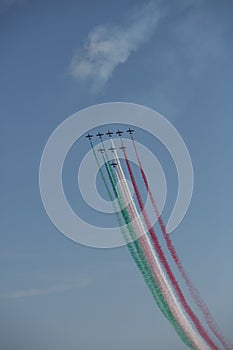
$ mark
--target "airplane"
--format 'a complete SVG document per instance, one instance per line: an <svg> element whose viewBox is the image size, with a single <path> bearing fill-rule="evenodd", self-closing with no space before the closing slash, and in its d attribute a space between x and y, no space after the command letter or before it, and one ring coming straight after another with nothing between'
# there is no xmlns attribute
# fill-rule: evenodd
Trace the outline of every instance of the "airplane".
<svg viewBox="0 0 233 350"><path fill-rule="evenodd" d="M123 132L124 131L120 131L118 128L118 132L117 130L116 134L121 137L121 135Z"/></svg>
<svg viewBox="0 0 233 350"><path fill-rule="evenodd" d="M121 146L120 148L119 146L119 149L124 150L128 147L125 146Z"/></svg>
<svg viewBox="0 0 233 350"><path fill-rule="evenodd" d="M109 150L113 152L117 149L115 147L111 147L107 150Z"/></svg>
<svg viewBox="0 0 233 350"><path fill-rule="evenodd" d="M113 163L109 164L115 168L115 167L119 164L115 162L111 162Z"/></svg>
<svg viewBox="0 0 233 350"><path fill-rule="evenodd" d="M110 137L112 137L113 134L114 133L109 131L105 134L108 135Z"/></svg>
<svg viewBox="0 0 233 350"><path fill-rule="evenodd" d="M101 140L104 134L99 132L95 135L98 136Z"/></svg>
<svg viewBox="0 0 233 350"><path fill-rule="evenodd" d="M89 132L86 136L86 139L87 137L90 141L91 139L91 138L94 136L89 134Z"/></svg>
<svg viewBox="0 0 233 350"><path fill-rule="evenodd" d="M134 130L129 128L127 131L130 135L133 134Z"/></svg>
<svg viewBox="0 0 233 350"><path fill-rule="evenodd" d="M103 154L105 152L104 148L101 148L97 150Z"/></svg>

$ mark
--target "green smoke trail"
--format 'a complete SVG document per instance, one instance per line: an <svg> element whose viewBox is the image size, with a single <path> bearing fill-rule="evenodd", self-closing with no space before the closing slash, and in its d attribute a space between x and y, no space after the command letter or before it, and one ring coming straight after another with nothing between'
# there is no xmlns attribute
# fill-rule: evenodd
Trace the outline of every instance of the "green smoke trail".
<svg viewBox="0 0 233 350"><path fill-rule="evenodd" d="M124 206L124 202L122 197L119 191L117 191L117 181L116 176L114 172L109 164L109 160L107 154L104 144L102 143L105 153L106 159L103 155L105 166L114 194L117 199L121 214L126 224L130 236L133 241L131 243L127 233L125 229L120 215L115 205L113 196L106 181L104 174L102 170L92 142L91 143L92 150L102 179L110 200L112 203L114 211L117 219L118 225L124 238L126 242L131 255L140 271L147 285L150 290L154 300L159 308L163 314L169 321L172 325L183 342L192 349L195 350L192 344L180 327L175 318L171 312L165 300L164 296L154 278L152 271L147 262L145 255L139 242L127 210Z"/></svg>

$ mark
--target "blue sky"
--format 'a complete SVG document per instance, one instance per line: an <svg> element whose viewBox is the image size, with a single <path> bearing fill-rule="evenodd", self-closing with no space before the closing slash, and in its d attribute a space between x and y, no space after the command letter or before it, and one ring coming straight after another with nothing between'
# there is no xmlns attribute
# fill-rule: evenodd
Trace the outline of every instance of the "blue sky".
<svg viewBox="0 0 233 350"><path fill-rule="evenodd" d="M113 101L134 102L155 109L172 122L182 136L189 150L194 166L195 183L192 201L187 216L173 234L174 242L190 275L212 311L226 336L232 341L233 302L232 255L232 194L232 146L233 111L232 100L233 78L232 17L233 1L196 0L144 3L140 1L91 1L59 0L55 1L5 0L0 2L0 69L2 164L1 244L0 255L1 285L0 289L1 325L0 344L5 349L23 348L67 350L124 349L186 349L154 305L151 297L125 247L107 250L93 249L76 244L60 234L47 217L41 201L38 183L40 157L49 136L64 119L82 108L99 103ZM165 170L171 169L162 155ZM107 49L102 46L103 41L108 43ZM172 205L168 200L167 212Z"/></svg>

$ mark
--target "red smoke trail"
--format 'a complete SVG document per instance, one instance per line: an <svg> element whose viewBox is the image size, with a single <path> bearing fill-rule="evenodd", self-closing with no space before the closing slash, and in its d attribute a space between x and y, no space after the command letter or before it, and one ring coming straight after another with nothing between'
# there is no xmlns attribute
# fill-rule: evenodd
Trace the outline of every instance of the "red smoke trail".
<svg viewBox="0 0 233 350"><path fill-rule="evenodd" d="M166 230L166 228L161 216L150 188L144 171L142 165L136 146L134 139L131 137L132 142L133 146L137 159L140 169L142 177L149 195L151 202L156 214L159 224L168 248L170 253L182 276L185 282L189 289L191 295L195 303L199 308L203 314L208 325L213 333L225 348L227 350L233 350L228 345L223 337L218 330L216 323L207 306L202 299L199 293L199 291L195 288L183 267L181 262L177 254L175 247L174 247L170 238Z"/></svg>
<svg viewBox="0 0 233 350"><path fill-rule="evenodd" d="M208 344L212 348L210 349L218 350L218 348L209 336L199 320L188 304L180 288L178 283L175 278L174 274L173 274L165 256L162 249L155 232L152 226L145 210L143 210L143 202L135 179L132 170L131 166L126 153L125 149L123 149L125 159L130 176L135 192L139 204L140 210L141 210L147 227L151 237L153 243L160 260L161 261L174 288L185 310L194 324L199 333L202 337ZM124 146L123 141L121 140L123 148Z"/></svg>

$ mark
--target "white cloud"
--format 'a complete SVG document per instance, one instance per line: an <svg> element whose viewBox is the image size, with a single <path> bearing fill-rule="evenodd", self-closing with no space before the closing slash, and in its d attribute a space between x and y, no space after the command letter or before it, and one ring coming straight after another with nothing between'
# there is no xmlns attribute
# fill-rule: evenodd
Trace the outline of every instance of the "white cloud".
<svg viewBox="0 0 233 350"><path fill-rule="evenodd" d="M78 289L83 288L90 284L90 280L86 279L82 279L75 283L68 284L56 285L40 288L31 288L27 289L19 290L12 292L7 295L7 298L14 299L24 298L38 296L42 296L57 293L59 293L74 289Z"/></svg>
<svg viewBox="0 0 233 350"><path fill-rule="evenodd" d="M149 40L155 29L161 16L161 12L156 7L154 3L149 3L142 7L138 8L127 22L127 25L123 26L118 26L100 25L94 28L89 34L86 42L83 48L77 50L77 52L72 59L70 67L71 75L78 79L87 79L91 82L92 90L97 91L104 86L104 85L112 75L115 68L121 63L126 62L131 53L137 51L142 44Z"/></svg>

